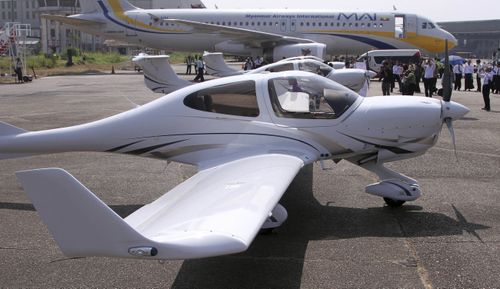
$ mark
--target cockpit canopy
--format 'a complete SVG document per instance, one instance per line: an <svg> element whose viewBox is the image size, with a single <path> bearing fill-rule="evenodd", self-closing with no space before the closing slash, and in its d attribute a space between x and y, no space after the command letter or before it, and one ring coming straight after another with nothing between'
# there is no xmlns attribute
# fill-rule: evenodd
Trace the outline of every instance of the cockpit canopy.
<svg viewBox="0 0 500 289"><path fill-rule="evenodd" d="M329 75L334 69L328 65L316 60L312 59L306 59L298 61L290 62L285 62L281 63L279 62L266 69L266 71L273 72L277 72L294 70L294 63L296 63L298 67L298 70L303 71L315 73L325 77Z"/></svg>
<svg viewBox="0 0 500 289"><path fill-rule="evenodd" d="M312 75L310 76L294 76L273 78L268 81L268 87L274 113L279 117L292 118L317 119L335 119L339 117L353 105L359 96L359 95L341 85L322 77Z"/></svg>

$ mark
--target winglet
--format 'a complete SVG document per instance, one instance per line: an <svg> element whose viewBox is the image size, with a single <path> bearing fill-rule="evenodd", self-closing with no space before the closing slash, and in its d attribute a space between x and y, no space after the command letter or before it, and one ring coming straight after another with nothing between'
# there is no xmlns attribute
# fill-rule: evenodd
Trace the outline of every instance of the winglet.
<svg viewBox="0 0 500 289"><path fill-rule="evenodd" d="M68 256L101 256L132 257L128 249L139 246L147 246L152 243L132 228L126 222L72 176L64 170L55 168L49 168L17 172L16 175L43 220L49 229L64 254Z"/></svg>

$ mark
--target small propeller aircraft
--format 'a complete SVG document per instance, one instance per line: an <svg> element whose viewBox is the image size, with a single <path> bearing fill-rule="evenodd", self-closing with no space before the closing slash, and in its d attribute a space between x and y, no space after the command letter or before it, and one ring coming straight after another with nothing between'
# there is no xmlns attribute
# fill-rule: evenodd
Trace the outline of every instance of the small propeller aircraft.
<svg viewBox="0 0 500 289"><path fill-rule="evenodd" d="M222 53L205 53L203 56L208 73L215 76L222 77L247 74L266 73L272 73L293 70L313 72L337 82L366 97L367 87L370 79L376 76L376 72L359 69L335 69L313 58L305 57L307 58L296 57L284 60L257 68L253 70L245 71L236 70L228 66L224 61ZM146 86L154 92L167 94L179 89L194 84L177 76L174 70L169 63L169 56L165 55L148 55L142 53L132 59L135 62L144 70L144 79Z"/></svg>
<svg viewBox="0 0 500 289"><path fill-rule="evenodd" d="M0 159L13 158L39 154L78 151L90 151L127 154L197 165L197 173L155 201L142 207L124 219L119 216L70 174L60 168L48 168L17 172L18 179L65 255L70 256L104 256L155 259L188 259L230 254L245 251L262 228L275 228L285 221L288 213L278 202L300 169L314 162L347 160L378 175L380 182L366 186L366 192L384 198L388 205L395 207L416 199L422 194L417 181L385 167L384 163L422 155L436 143L443 123L448 123L451 131L453 121L465 115L470 110L457 102L409 96L362 97L339 84L313 73L297 71L254 74L222 78L186 87L142 106L101 120L71 127L29 132L5 123L0 123Z"/></svg>

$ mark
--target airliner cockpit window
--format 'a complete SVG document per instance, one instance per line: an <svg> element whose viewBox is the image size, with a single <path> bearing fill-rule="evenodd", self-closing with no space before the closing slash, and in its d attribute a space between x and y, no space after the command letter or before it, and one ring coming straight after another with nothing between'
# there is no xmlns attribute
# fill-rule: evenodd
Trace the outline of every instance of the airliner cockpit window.
<svg viewBox="0 0 500 289"><path fill-rule="evenodd" d="M268 87L273 109L277 116L288 118L319 119L335 119L341 116L357 99L359 95L344 87L328 79L318 76L311 76L301 77L282 77L269 80Z"/></svg>
<svg viewBox="0 0 500 289"><path fill-rule="evenodd" d="M310 60L305 60L300 62L299 63L299 70L304 71L311 72L322 76L326 76L330 74L332 72L333 68L325 64L318 61Z"/></svg>
<svg viewBox="0 0 500 289"><path fill-rule="evenodd" d="M422 29L435 29L436 27L436 25L434 23L430 22L422 22Z"/></svg>
<svg viewBox="0 0 500 289"><path fill-rule="evenodd" d="M259 111L256 94L255 83L254 81L244 81L240 82L227 84L200 90L189 95L184 100L184 104L193 109L215 113L232 115L250 117L256 117L259 115Z"/></svg>

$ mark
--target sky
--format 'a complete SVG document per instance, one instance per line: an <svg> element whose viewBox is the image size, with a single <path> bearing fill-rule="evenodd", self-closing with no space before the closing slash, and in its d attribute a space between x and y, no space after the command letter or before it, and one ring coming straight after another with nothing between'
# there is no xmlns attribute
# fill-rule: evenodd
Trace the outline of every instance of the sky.
<svg viewBox="0 0 500 289"><path fill-rule="evenodd" d="M486 20L500 19L500 0L446 0L395 0L391 1L379 0L307 0L249 0L245 1L239 0L202 0L208 8L214 8L216 4L219 9L279 8L302 9L328 9L350 11L392 11L394 5L397 11L424 15L436 22L449 21Z"/></svg>

